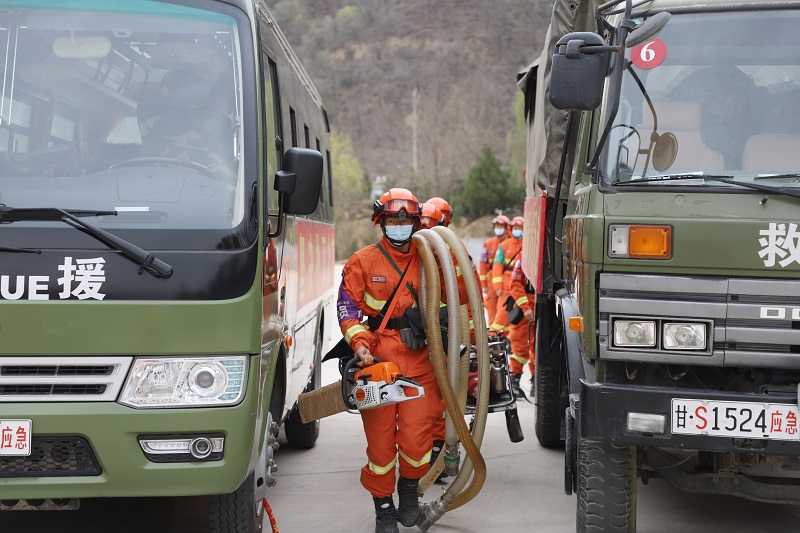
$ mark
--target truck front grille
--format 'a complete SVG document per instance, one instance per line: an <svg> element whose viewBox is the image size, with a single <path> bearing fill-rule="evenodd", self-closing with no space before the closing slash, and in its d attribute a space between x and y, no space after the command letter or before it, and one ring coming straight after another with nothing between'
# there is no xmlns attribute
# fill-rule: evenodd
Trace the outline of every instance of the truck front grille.
<svg viewBox="0 0 800 533"><path fill-rule="evenodd" d="M0 456L0 478L79 476L97 476L101 474L102 470L88 442L83 437L61 436L57 437L31 436L31 455L24 457L10 457Z"/></svg>
<svg viewBox="0 0 800 533"><path fill-rule="evenodd" d="M642 275L600 274L599 319L600 358L614 360L740 367L800 369L800 282L794 281L728 278L710 278ZM618 349L612 345L613 323L619 318L628 319L682 320L706 322L711 326L708 335L708 350L701 353L667 351L658 349Z"/></svg>
<svg viewBox="0 0 800 533"><path fill-rule="evenodd" d="M0 357L0 403L6 402L115 401L119 393L132 361L132 357L36 357L34 362L31 357Z"/></svg>

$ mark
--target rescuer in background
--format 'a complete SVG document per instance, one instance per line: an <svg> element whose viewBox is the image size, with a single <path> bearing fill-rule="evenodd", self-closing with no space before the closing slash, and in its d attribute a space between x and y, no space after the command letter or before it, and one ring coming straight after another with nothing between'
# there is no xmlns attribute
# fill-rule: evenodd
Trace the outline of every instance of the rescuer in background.
<svg viewBox="0 0 800 533"><path fill-rule="evenodd" d="M440 210L434 205L430 203L423 203L421 206L421 229L430 229L443 223L444 219L444 216Z"/></svg>
<svg viewBox="0 0 800 533"><path fill-rule="evenodd" d="M444 216L444 219L440 225L445 227L449 227L451 223L452 219L452 209L450 205L447 201L440 197L432 197L424 203L431 204L438 208Z"/></svg>
<svg viewBox="0 0 800 533"><path fill-rule="evenodd" d="M511 237L501 243L494 258L490 280L492 289L498 297L495 316L489 327L499 334L507 334L510 330L510 324L508 320L508 311L505 304L510 294L511 276L516 258L521 252L524 221L522 217L517 216L512 219L510 223Z"/></svg>
<svg viewBox="0 0 800 533"><path fill-rule="evenodd" d="M360 412L367 441L368 464L361 469L361 483L373 496L376 515L376 533L397 533L397 519L405 526L415 525L419 507L417 495L418 481L429 471L433 421L442 415L442 401L424 337L416 337L409 327L407 312L417 306L420 262L416 247L411 245L412 234L421 226L420 204L410 191L400 188L393 188L381 196L373 205L373 224L379 224L384 234L380 241L356 252L344 266L337 305L339 323L344 336L362 365L374 364L373 354L381 360L395 362L402 375L424 386L424 398ZM393 497L398 462L400 478L397 482L399 509L395 508ZM390 316L382 332L383 312ZM362 316L368 317L366 324L362 323Z"/></svg>
<svg viewBox="0 0 800 533"><path fill-rule="evenodd" d="M440 417L435 421L433 429L433 438L431 464L435 462L444 447L445 437L445 407L443 399L442 401L442 412ZM432 197L423 204L435 206L442 214L443 218L439 225L449 227L452 221L452 209L449 203L444 199L440 197ZM473 341L475 336L474 327L471 310L469 308L469 320L470 334ZM459 288L463 283L461 266L457 265L456 270L459 280ZM474 262L472 262L473 271L479 284L480 284L480 279L475 267ZM437 479L438 480L448 476L443 471ZM446 311L443 308L442 315L446 315ZM453 254L453 259L455 262L455 257Z"/></svg>
<svg viewBox="0 0 800 533"><path fill-rule="evenodd" d="M525 363L528 363L531 374L531 384L530 393L532 397L535 392L535 365L534 342L535 333L533 329L535 314L532 304L527 296L534 293L522 269L522 257L518 255L511 274L510 292L515 304L522 312L522 316L517 323L511 325L511 331L509 335L512 351L509 361L512 380L512 386L515 395L519 396L520 387L519 386Z"/></svg>
<svg viewBox="0 0 800 533"><path fill-rule="evenodd" d="M489 275L492 268L493 261L500 244L509 236L509 227L510 221L506 215L498 215L492 220L494 236L484 242L483 250L478 263L479 276L484 298L484 305L487 312L487 324L492 324L495 316L497 305L497 295L490 283Z"/></svg>
<svg viewBox="0 0 800 533"><path fill-rule="evenodd" d="M522 241L524 222L522 217L517 216L510 221L511 237L502 242L499 246L492 265L491 283L497 297L497 303L495 316L489 328L499 335L508 335L511 330L511 325L508 319L509 309L506 303L511 295L511 282L515 262L522 250ZM515 395L520 394L519 384L521 377L521 372L515 376L512 365L512 384ZM514 359L513 354L509 363L513 365Z"/></svg>

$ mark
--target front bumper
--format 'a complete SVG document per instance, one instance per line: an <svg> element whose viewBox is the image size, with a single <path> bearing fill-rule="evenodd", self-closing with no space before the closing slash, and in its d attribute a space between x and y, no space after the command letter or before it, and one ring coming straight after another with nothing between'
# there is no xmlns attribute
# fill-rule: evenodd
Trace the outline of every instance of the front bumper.
<svg viewBox="0 0 800 533"><path fill-rule="evenodd" d="M100 469L100 475L60 475L33 477L5 477L0 482L0 500L59 498L182 496L231 493L235 491L257 461L264 424L258 357L251 364L246 394L241 404L230 407L202 408L135 409L111 402L0 403L3 419L31 419L33 438L78 437L88 443ZM147 459L137 438L142 435L178 435L183 434L216 434L224 436L224 451L221 460L189 462L157 463ZM14 458L0 456L0 461Z"/></svg>
<svg viewBox="0 0 800 533"><path fill-rule="evenodd" d="M620 445L634 445L720 452L759 453L773 455L800 455L800 441L788 441L757 439L749 439L695 435L673 434L670 430L672 398L688 398L708 400L769 403L797 403L797 396L781 395L764 395L717 391L596 383L581 381L579 398L578 421L581 437L589 440L614 443ZM648 434L626 431L627 414L632 411L665 415L667 422L664 434Z"/></svg>

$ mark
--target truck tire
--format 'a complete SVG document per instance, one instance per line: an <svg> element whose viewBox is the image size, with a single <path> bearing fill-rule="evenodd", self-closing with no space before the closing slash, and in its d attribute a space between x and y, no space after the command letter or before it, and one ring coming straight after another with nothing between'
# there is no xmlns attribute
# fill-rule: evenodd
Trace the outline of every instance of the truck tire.
<svg viewBox="0 0 800 533"><path fill-rule="evenodd" d="M536 339L535 406L535 434L542 447L549 448L557 448L563 446L561 427L566 403L561 390L565 388L563 377L565 373L563 349L563 332L561 326L561 321L555 314L554 306L547 304L541 312L537 308Z"/></svg>
<svg viewBox="0 0 800 533"><path fill-rule="evenodd" d="M587 441L579 437L577 476L577 489L576 532L581 533L599 533L603 532L636 533L636 448L632 446L618 446L608 443Z"/></svg>
<svg viewBox="0 0 800 533"><path fill-rule="evenodd" d="M263 523L263 508L261 502L257 501L254 479L252 472L234 493L209 496L208 504L209 526L209 533L254 533L262 531Z"/></svg>
<svg viewBox="0 0 800 533"><path fill-rule="evenodd" d="M320 430L320 421L316 420L308 423L303 423L300 415L298 406L295 404L287 417L284 428L287 441L290 447L298 449L308 449L313 448L319 436ZM322 331L320 331L315 342L315 360L314 369L310 380L303 392L309 392L318 389L321 385L321 360L322 338Z"/></svg>

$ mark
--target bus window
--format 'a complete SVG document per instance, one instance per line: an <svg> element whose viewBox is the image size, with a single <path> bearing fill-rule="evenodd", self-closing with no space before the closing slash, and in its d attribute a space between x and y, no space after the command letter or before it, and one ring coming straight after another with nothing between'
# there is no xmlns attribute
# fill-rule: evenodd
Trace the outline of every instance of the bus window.
<svg viewBox="0 0 800 533"><path fill-rule="evenodd" d="M304 124L305 148L311 148L310 139L310 132L308 126Z"/></svg>

